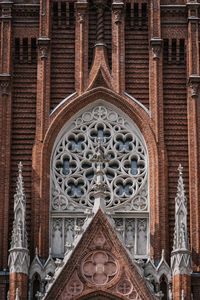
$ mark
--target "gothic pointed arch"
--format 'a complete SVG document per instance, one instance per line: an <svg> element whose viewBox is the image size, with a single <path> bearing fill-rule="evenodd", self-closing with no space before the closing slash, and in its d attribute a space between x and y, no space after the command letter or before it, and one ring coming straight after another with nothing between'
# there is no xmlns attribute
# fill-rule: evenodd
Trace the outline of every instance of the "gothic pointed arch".
<svg viewBox="0 0 200 300"><path fill-rule="evenodd" d="M50 247L52 250L52 255L56 257L62 257L66 250L67 244L72 244L76 233L76 227L81 225L85 219L85 211L93 209L94 203L96 172L96 164L92 157L98 150L99 141L105 156L104 171L104 184L106 184L106 197L105 201L106 211L112 215L116 228L133 257L138 258L147 258L149 250L149 177L149 168L148 153L145 141L137 125L126 115L114 106L101 99L87 106L79 112L68 122L63 127L56 138L52 152L50 168L51 168L50 179Z"/></svg>
<svg viewBox="0 0 200 300"><path fill-rule="evenodd" d="M51 117L51 122L43 143L41 155L41 173L39 177L41 178L40 189L38 192L38 206L35 204L39 210L35 214L35 220L36 226L39 224L38 228L36 227L35 243L36 245L40 243L39 251L41 256L48 256L49 242L49 216L50 194L50 165L52 149L56 139L61 129L67 121L71 119L79 111L88 105L95 104L96 101L103 100L104 102L114 106L117 110L121 110L123 114L127 115L136 125L139 129L146 143L149 157L149 176L151 180L149 183L149 196L153 208L150 213L150 220L154 220L158 219L158 210L155 208L159 206L157 194L157 187L156 182L159 175L158 164L157 146L155 140L155 138L151 126L151 120L147 112L142 109L137 103L125 97L122 97L111 91L104 88L97 88L90 91L79 97L76 97L63 104L57 111L55 111ZM148 225L152 233L150 242L154 244L154 238L156 241L156 234L158 234L155 222L153 222ZM34 159L40 159L39 157Z"/></svg>

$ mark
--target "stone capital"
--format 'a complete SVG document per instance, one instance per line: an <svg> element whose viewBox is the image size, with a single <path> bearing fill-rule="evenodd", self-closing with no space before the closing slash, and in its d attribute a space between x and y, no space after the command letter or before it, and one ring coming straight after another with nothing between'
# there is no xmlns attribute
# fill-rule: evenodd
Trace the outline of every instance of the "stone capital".
<svg viewBox="0 0 200 300"><path fill-rule="evenodd" d="M115 0L112 5L112 9L114 16L114 21L116 24L121 22L122 17L124 8L124 4L123 1L119 1Z"/></svg>
<svg viewBox="0 0 200 300"><path fill-rule="evenodd" d="M83 23L86 15L86 10L88 6L88 2L84 0L85 1L78 0L80 1L78 1L75 3L76 7L76 12L77 20L80 24Z"/></svg>
<svg viewBox="0 0 200 300"><path fill-rule="evenodd" d="M38 39L38 47L40 55L40 57L43 61L43 59L47 59L48 57L48 53L50 45L50 39L47 37L41 37L39 38Z"/></svg>
<svg viewBox="0 0 200 300"><path fill-rule="evenodd" d="M3 74L0 74L0 93L3 95L9 95L10 92L11 78L10 74L5 73L1 73Z"/></svg>
<svg viewBox="0 0 200 300"><path fill-rule="evenodd" d="M188 84L191 89L191 94L192 98L197 99L200 91L200 76L195 74L194 75L190 75L189 79Z"/></svg>
<svg viewBox="0 0 200 300"><path fill-rule="evenodd" d="M12 15L12 7L13 1L6 0L8 1L0 1L1 12L1 16L0 18L3 19L11 19Z"/></svg>
<svg viewBox="0 0 200 300"><path fill-rule="evenodd" d="M151 38L150 43L151 48L153 53L153 59L159 59L160 57L161 50L162 46L162 39L158 38L154 37L156 38Z"/></svg>

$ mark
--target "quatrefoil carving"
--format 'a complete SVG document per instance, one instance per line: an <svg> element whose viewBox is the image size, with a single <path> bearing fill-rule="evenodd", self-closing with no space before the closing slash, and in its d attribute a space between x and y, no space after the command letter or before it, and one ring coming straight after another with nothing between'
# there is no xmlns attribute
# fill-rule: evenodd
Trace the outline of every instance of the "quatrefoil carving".
<svg viewBox="0 0 200 300"><path fill-rule="evenodd" d="M97 285L105 285L115 278L114 277L118 274L119 268L116 259L111 254L106 252L107 251L95 251L95 252L88 255L83 262L82 267L82 272L84 277L89 283Z"/></svg>

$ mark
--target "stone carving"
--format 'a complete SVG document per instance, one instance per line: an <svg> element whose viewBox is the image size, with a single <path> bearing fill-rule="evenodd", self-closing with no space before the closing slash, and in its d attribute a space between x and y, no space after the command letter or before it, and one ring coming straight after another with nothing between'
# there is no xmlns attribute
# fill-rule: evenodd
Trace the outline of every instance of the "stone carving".
<svg viewBox="0 0 200 300"><path fill-rule="evenodd" d="M191 89L191 96L195 99L197 99L199 95L200 81L200 76L196 75L191 75L189 78L189 86Z"/></svg>
<svg viewBox="0 0 200 300"><path fill-rule="evenodd" d="M12 16L12 6L13 2L5 1L3 3L2 1L1 8L1 18L4 19L10 19Z"/></svg>
<svg viewBox="0 0 200 300"><path fill-rule="evenodd" d="M185 195L185 192L183 180L183 172L182 174L183 169L180 164L178 169L179 173L179 176L177 190L177 194L175 200L175 220L174 237L173 250L171 254L171 266L173 275L179 274L183 274L190 275L192 271L191 264L191 254L189 250L189 244L187 230L187 199Z"/></svg>
<svg viewBox="0 0 200 300"><path fill-rule="evenodd" d="M117 24L121 22L124 10L124 5L123 1L119 1L115 0L114 2L113 0L112 7L112 8L114 16L115 23Z"/></svg>
<svg viewBox="0 0 200 300"><path fill-rule="evenodd" d="M162 39L156 38L152 38L150 42L151 47L153 52L153 58L155 59L159 59L161 51L162 43Z"/></svg>
<svg viewBox="0 0 200 300"><path fill-rule="evenodd" d="M28 274L29 264L30 264L30 260L27 242L26 221L26 197L24 191L24 186L22 172L22 163L20 162L18 166L18 174L16 192L14 196L14 214L13 229L11 243L10 253L9 257L8 262L10 273L14 272Z"/></svg>
<svg viewBox="0 0 200 300"><path fill-rule="evenodd" d="M140 255L145 255L147 252L147 241L146 224L146 220L144 219L140 219L138 223L138 239L137 241L138 249L137 253Z"/></svg>
<svg viewBox="0 0 200 300"><path fill-rule="evenodd" d="M110 157L109 161L105 162L105 171L104 180L107 186L106 195L106 203L107 209L119 207L121 209L127 202L134 203L127 207L130 210L147 210L147 192L148 188L147 181L147 155L144 143L138 133L136 128L132 127L126 120L117 113L112 111L104 106L98 106L84 113L77 118L71 125L69 131L67 128L62 137L57 143L53 155L51 176L52 184L52 211L59 211L76 210L83 211L84 207L92 207L94 202L95 162L91 162L91 157L98 147L97 139L100 139L106 155Z"/></svg>
<svg viewBox="0 0 200 300"><path fill-rule="evenodd" d="M64 127L55 144L52 157L51 172L51 192L52 238L51 240L52 254L57 257L62 257L69 249L73 248L73 240L77 233L76 226L77 215L85 217L85 213L88 209L92 211L99 207L97 204L99 199L101 208L112 216L116 211L123 214L126 212L137 213L137 219L140 213L145 213L148 219L148 158L145 144L139 131L135 125L126 118L104 104L100 104L90 109L87 109L76 117L68 127ZM124 219L122 226L119 231L119 226L116 227L133 256L138 255L147 256L147 250L142 254L137 245L138 238L141 239L142 231L138 237L137 230L137 224L135 224L131 242L131 235L130 230L126 233L128 221ZM55 226L55 221L62 218L62 229L60 232ZM61 240L62 237L62 247L58 249L61 242L55 242L55 238ZM146 224L145 231L146 235L148 229ZM71 225L68 227L69 220ZM147 241L145 247L147 248Z"/></svg>
<svg viewBox="0 0 200 300"><path fill-rule="evenodd" d="M60 255L62 252L63 247L62 242L63 242L62 235L62 219L56 219L53 224L52 244L52 251L54 255Z"/></svg>
<svg viewBox="0 0 200 300"><path fill-rule="evenodd" d="M119 232L126 246L127 247L134 258L145 257L147 257L148 250L147 243L147 228L148 226L147 219L143 218L144 219L138 218L114 218L116 231L117 230Z"/></svg>
<svg viewBox="0 0 200 300"><path fill-rule="evenodd" d="M52 255L55 257L63 257L64 253L68 252L68 250L73 248L73 243L74 239L77 234L82 233L82 227L84 223L85 218L82 217L78 218L76 217L72 218L64 217L62 218L53 218L52 222L51 231L51 239Z"/></svg>
<svg viewBox="0 0 200 300"><path fill-rule="evenodd" d="M131 294L131 293L133 290L133 286L131 282L127 277L127 276L124 275L120 280L119 283L118 283L116 288L117 292L123 295L127 295Z"/></svg>
<svg viewBox="0 0 200 300"><path fill-rule="evenodd" d="M84 287L83 284L80 280L76 271L75 271L70 280L64 289L59 298L59 300L74 299L74 297L80 295L83 290Z"/></svg>
<svg viewBox="0 0 200 300"><path fill-rule="evenodd" d="M48 54L50 43L50 39L46 37L40 37L38 40L38 47L40 55L40 57L43 61L43 59L47 59L48 58Z"/></svg>
<svg viewBox="0 0 200 300"><path fill-rule="evenodd" d="M104 285L108 283L115 277L117 273L119 268L118 267L117 262L113 255L107 252L102 250L103 251L96 251L91 253L83 260L82 267L82 273L85 279L90 283L96 285Z"/></svg>

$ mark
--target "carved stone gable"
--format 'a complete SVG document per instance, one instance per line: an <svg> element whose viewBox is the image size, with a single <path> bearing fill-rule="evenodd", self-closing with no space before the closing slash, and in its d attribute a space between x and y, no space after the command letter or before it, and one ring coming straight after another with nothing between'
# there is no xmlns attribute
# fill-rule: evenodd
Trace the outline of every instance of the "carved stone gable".
<svg viewBox="0 0 200 300"><path fill-rule="evenodd" d="M127 251L115 232L111 222L100 208L87 226L75 246L75 248L66 254L62 265L57 269L47 290L44 299L57 299L61 300L65 299L80 299L90 295L93 293L104 292L109 295L115 296L115 299L155 299L154 296L147 286L145 281L139 273L139 269L131 259Z"/></svg>

